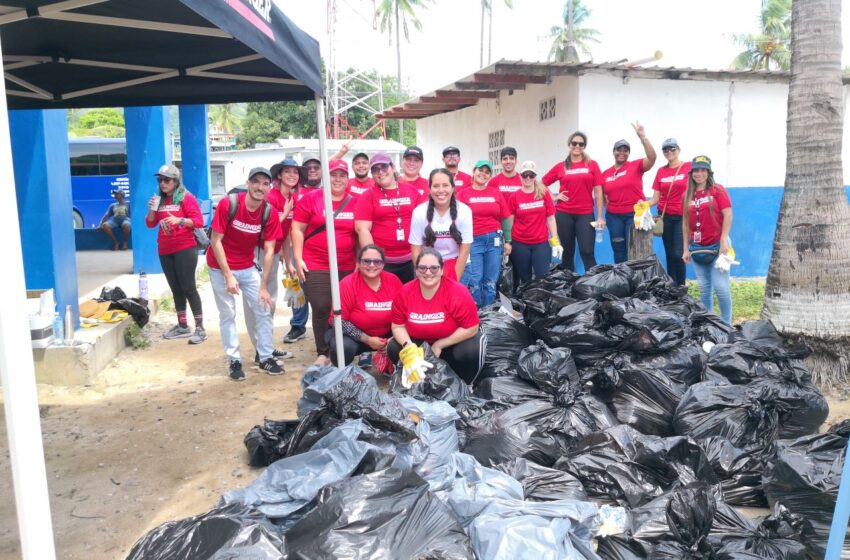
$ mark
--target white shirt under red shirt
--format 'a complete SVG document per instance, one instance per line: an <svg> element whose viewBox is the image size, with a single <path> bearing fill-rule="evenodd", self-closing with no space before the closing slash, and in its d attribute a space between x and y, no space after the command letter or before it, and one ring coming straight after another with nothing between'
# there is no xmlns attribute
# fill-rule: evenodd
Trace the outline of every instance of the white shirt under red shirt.
<svg viewBox="0 0 850 560"><path fill-rule="evenodd" d="M443 277L435 294L429 301L422 296L418 278L404 285L392 304L392 324L404 325L410 337L431 344L454 333L459 328L470 328L480 324L476 306L468 289L454 280Z"/></svg>
<svg viewBox="0 0 850 560"><path fill-rule="evenodd" d="M219 202L211 226L212 231L223 233L222 246L225 252L228 267L232 270L243 270L254 266L255 249L259 245L262 217L264 212L265 200L255 211L249 211L246 205L245 200L247 193L238 193L237 198L237 209L232 220L229 220L230 197L224 197ZM262 230L265 240L279 240L282 235L281 226L273 208ZM219 265L212 250L206 252L207 263L209 267L219 269Z"/></svg>

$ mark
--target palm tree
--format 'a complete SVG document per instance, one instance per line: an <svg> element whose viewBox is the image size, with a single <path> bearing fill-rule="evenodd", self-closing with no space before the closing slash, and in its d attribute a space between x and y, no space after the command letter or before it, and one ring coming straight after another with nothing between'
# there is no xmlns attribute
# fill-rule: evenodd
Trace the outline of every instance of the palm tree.
<svg viewBox="0 0 850 560"><path fill-rule="evenodd" d="M582 0L567 0L564 7L563 18L563 25L553 26L550 31L550 37L554 39L548 57L550 61L578 63L577 46L584 55L592 59L589 43L599 43L599 31L581 26L591 14L591 10L582 4Z"/></svg>
<svg viewBox="0 0 850 560"><path fill-rule="evenodd" d="M843 93L841 59L841 0L794 0L791 27L791 79L788 97L786 178L767 279L762 317L770 321L782 333L802 338L815 348L812 372L821 383L846 382L850 368L850 228L850 210L842 179Z"/></svg>
<svg viewBox="0 0 850 560"><path fill-rule="evenodd" d="M483 67L484 53L484 28L485 12L488 16L488 55L487 60L489 65L491 61L492 47L492 0L481 0L481 14L480 37L480 54L479 67ZM504 0L505 4L508 8L513 9L513 0Z"/></svg>
<svg viewBox="0 0 850 560"><path fill-rule="evenodd" d="M736 43L744 46L746 50L740 53L733 61L733 67L737 69L768 70L788 70L790 66L790 54L791 0L763 0L759 24L760 28L759 33L738 35L734 37Z"/></svg>
<svg viewBox="0 0 850 560"><path fill-rule="evenodd" d="M393 39L393 31L395 35L397 63L397 88L399 99L402 99L402 71L400 43L400 35L402 31L405 38L409 43L409 25L412 24L417 30L421 30L422 26L416 15L416 9L425 8L427 3L434 0L380 0L375 9L375 16L380 22L380 30L388 34L390 46ZM403 120L399 120L399 141L403 142Z"/></svg>
<svg viewBox="0 0 850 560"><path fill-rule="evenodd" d="M241 122L244 115L244 111L243 107L235 103L228 103L230 104L210 105L208 112L210 123L215 125L228 134L232 134L241 127Z"/></svg>

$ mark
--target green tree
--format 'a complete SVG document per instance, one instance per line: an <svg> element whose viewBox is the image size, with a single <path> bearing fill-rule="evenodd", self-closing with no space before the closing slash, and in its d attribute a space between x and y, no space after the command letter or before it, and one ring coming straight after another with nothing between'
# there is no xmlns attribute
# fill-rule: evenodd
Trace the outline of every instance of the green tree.
<svg viewBox="0 0 850 560"><path fill-rule="evenodd" d="M218 127L227 133L232 134L240 130L245 113L245 109L242 104L234 103L228 103L230 104L210 105L208 109L208 116L210 123Z"/></svg>
<svg viewBox="0 0 850 560"><path fill-rule="evenodd" d="M743 34L734 36L735 42L746 48L733 61L732 66L737 69L768 70L789 70L791 60L790 44L791 32L791 0L763 0L758 33Z"/></svg>
<svg viewBox="0 0 850 560"><path fill-rule="evenodd" d="M397 91L400 98L402 91L402 66L400 44L401 32L409 43L409 25L412 24L417 30L421 30L422 26L416 15L416 9L425 7L433 0L381 0L376 7L375 16L380 20L380 31L388 34L390 46L395 33L397 68ZM399 141L403 142L404 138L403 128L405 123L400 119L399 124Z"/></svg>
<svg viewBox="0 0 850 560"><path fill-rule="evenodd" d="M481 14L480 37L480 54L479 67L484 67L484 28L485 14L487 15L488 21L488 50L487 63L490 64L492 52L492 0L481 0ZM508 8L513 9L513 0L503 0L505 4Z"/></svg>
<svg viewBox="0 0 850 560"><path fill-rule="evenodd" d="M591 10L582 4L582 0L567 0L563 13L563 24L551 28L550 37L554 39L547 59L559 62L578 62L577 48L581 50L582 54L592 59L590 43L599 43L599 31L594 29L582 26L591 14Z"/></svg>
<svg viewBox="0 0 850 560"><path fill-rule="evenodd" d="M97 137L118 138L125 136L125 127L123 114L121 110L113 108L105 108L101 109L94 109L83 112L77 110L68 112L69 126L69 136L74 137L93 136Z"/></svg>

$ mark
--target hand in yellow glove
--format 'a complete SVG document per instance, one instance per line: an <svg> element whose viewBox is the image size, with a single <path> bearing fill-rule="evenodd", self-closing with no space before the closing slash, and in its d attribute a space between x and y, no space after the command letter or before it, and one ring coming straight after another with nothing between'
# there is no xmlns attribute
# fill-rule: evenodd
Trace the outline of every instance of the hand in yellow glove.
<svg viewBox="0 0 850 560"><path fill-rule="evenodd" d="M551 260L560 264L562 259L564 250L560 242L558 237L553 237L549 239L549 243L552 249Z"/></svg>
<svg viewBox="0 0 850 560"><path fill-rule="evenodd" d="M399 353L399 358L403 365L402 372L402 385L406 388L410 388L412 384L419 382L423 379L426 371L434 365L424 360L424 350L420 347L412 343L408 343Z"/></svg>
<svg viewBox="0 0 850 560"><path fill-rule="evenodd" d="M653 228L654 222L650 209L650 206L647 201L643 200L634 205L634 220L635 228L639 230L649 231Z"/></svg>
<svg viewBox="0 0 850 560"><path fill-rule="evenodd" d="M283 296L283 300L288 303L294 309L302 308L306 302L306 298L302 289L299 280L296 278L287 276L282 279L282 284L285 290Z"/></svg>

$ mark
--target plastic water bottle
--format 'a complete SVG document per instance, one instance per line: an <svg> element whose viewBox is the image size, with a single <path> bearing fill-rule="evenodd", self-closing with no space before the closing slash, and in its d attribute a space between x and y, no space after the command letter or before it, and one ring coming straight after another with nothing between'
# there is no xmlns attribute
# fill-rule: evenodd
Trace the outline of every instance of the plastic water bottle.
<svg viewBox="0 0 850 560"><path fill-rule="evenodd" d="M602 243L604 236L604 227L601 227L597 226L596 229L595 238L595 242L598 243Z"/></svg>
<svg viewBox="0 0 850 560"><path fill-rule="evenodd" d="M66 305L64 317L64 336L63 338L65 346L74 346L74 317L71 305Z"/></svg>
<svg viewBox="0 0 850 560"><path fill-rule="evenodd" d="M58 312L54 313L53 326L54 346L62 346L64 337L63 332L64 332L63 325L63 318Z"/></svg>
<svg viewBox="0 0 850 560"><path fill-rule="evenodd" d="M147 276L145 272L140 272L139 277L139 298L145 302L149 301L148 300L148 280Z"/></svg>

